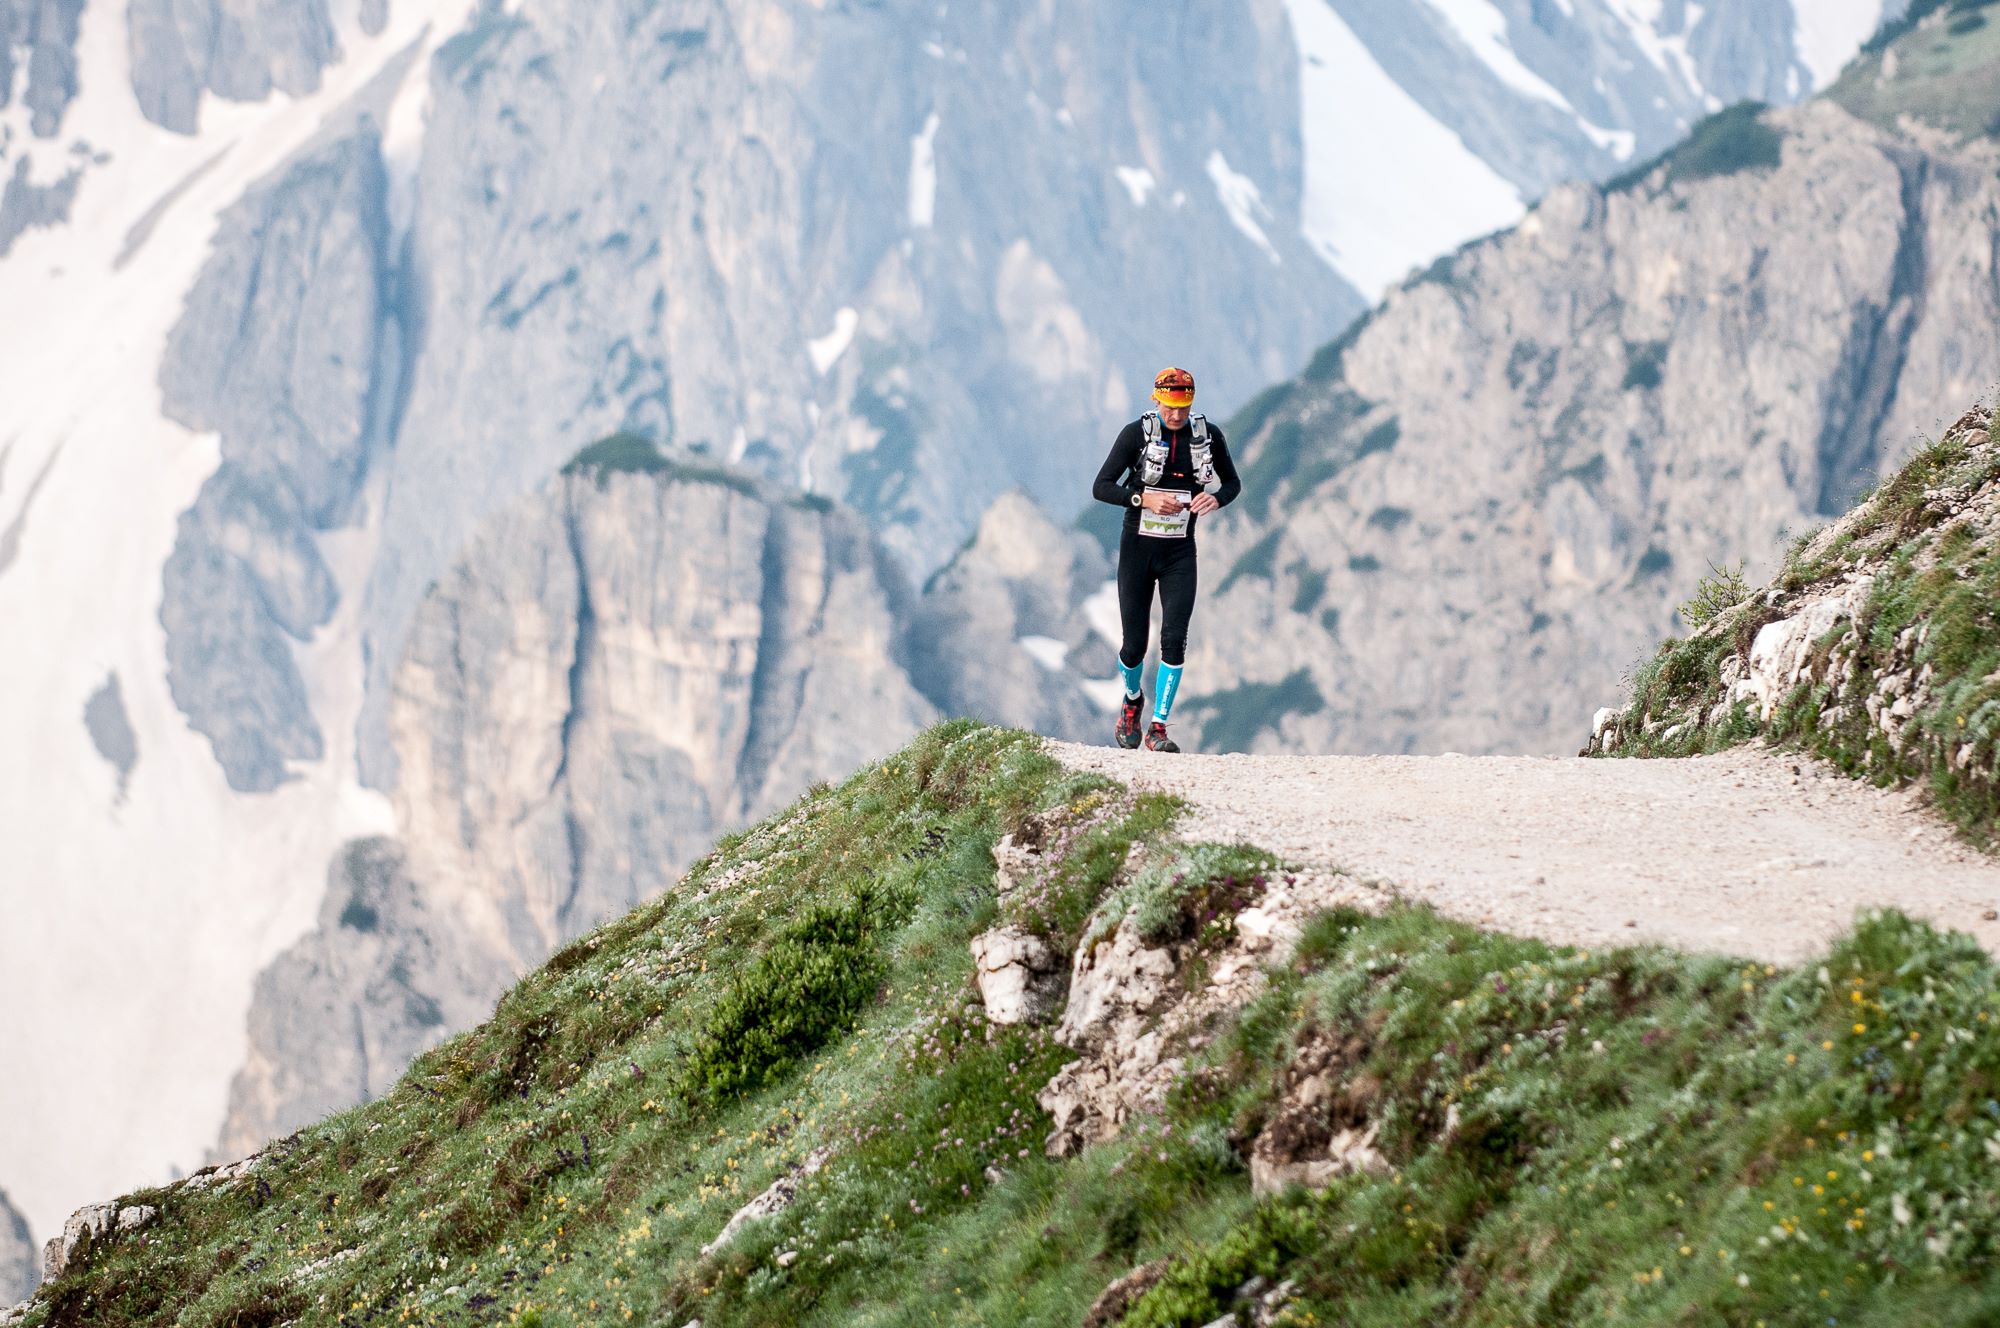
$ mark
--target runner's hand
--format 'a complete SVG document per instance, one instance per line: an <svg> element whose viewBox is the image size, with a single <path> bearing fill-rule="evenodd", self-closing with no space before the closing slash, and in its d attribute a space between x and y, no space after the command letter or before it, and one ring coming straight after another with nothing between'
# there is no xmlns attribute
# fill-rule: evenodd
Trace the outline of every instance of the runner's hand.
<svg viewBox="0 0 2000 1328"><path fill-rule="evenodd" d="M1187 505L1179 495L1166 492L1155 492L1145 496L1143 506L1148 510L1161 515L1171 515L1179 513Z"/></svg>
<svg viewBox="0 0 2000 1328"><path fill-rule="evenodd" d="M1216 498L1211 494L1204 492L1195 496L1190 506L1192 512L1197 515L1204 514L1217 510L1220 505Z"/></svg>

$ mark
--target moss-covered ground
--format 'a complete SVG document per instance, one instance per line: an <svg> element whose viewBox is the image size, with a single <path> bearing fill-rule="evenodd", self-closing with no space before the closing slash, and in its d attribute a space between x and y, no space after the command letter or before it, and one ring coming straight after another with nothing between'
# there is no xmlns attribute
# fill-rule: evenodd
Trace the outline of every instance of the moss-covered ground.
<svg viewBox="0 0 2000 1328"><path fill-rule="evenodd" d="M1164 1110L1076 1159L1047 1159L1036 1091L1069 1056L1045 1027L990 1027L979 1012L966 942L999 918L990 847L1013 829L1055 865L1008 899L1004 916L1073 949L1105 901L1157 938L1201 939L1280 865L1246 848L1160 845L1178 808L1057 767L1027 735L954 723L714 850L670 894L565 949L502 1000L489 1022L422 1057L388 1096L275 1143L246 1177L202 1191L180 1186L129 1196L162 1211L148 1228L98 1241L33 1305L29 1324L688 1324L1076 1324L1107 1283L1152 1260L1163 1278L1125 1311L1129 1325L1209 1324L1252 1276L1294 1282L1293 1325L1988 1324L2000 1315L2000 1195L1990 1181L2000 1146L2000 982L1973 944L1891 915L1868 920L1821 962L1790 971L1649 949L1591 953L1468 929L1419 910L1323 914L1263 995L1216 1030ZM1341 1092L1374 1120L1391 1171L1340 1179L1325 1193L1253 1198L1244 1163L1298 1047L1342 1039ZM731 1214L802 1158L831 1149L789 1208L703 1254ZM1149 866L1122 874L1132 843L1150 845Z"/></svg>

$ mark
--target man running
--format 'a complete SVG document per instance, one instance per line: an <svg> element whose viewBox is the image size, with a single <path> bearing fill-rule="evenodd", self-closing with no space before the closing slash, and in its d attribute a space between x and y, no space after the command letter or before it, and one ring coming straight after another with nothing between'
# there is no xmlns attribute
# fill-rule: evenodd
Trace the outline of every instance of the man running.
<svg viewBox="0 0 2000 1328"><path fill-rule="evenodd" d="M1160 408L1123 427L1095 480L1093 497L1127 509L1120 543L1117 582L1122 631L1118 660L1125 696L1114 738L1126 749L1140 746L1141 672L1147 649L1154 589L1157 584L1163 617L1154 714L1142 740L1149 751L1179 752L1165 730L1184 667L1186 636L1197 591L1195 519L1233 501L1241 487L1221 430L1190 412L1195 390L1192 374L1172 366L1157 374L1151 396Z"/></svg>

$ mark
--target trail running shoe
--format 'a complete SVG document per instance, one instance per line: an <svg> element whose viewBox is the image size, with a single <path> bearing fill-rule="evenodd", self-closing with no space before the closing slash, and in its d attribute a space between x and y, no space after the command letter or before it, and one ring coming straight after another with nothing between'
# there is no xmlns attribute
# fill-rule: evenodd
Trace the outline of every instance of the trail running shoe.
<svg viewBox="0 0 2000 1328"><path fill-rule="evenodd" d="M1151 723L1147 730L1144 740L1144 746L1146 750L1170 753L1177 753L1181 750L1169 737L1164 723L1156 720Z"/></svg>
<svg viewBox="0 0 2000 1328"><path fill-rule="evenodd" d="M1136 749L1141 743L1141 715L1145 702L1143 694L1137 697L1129 697L1123 700L1120 718L1116 727L1114 736L1117 744L1124 749Z"/></svg>

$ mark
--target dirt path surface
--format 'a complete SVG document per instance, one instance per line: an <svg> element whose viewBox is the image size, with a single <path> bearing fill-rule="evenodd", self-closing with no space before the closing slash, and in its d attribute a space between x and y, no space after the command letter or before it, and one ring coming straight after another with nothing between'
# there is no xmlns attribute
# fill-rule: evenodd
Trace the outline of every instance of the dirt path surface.
<svg viewBox="0 0 2000 1328"><path fill-rule="evenodd" d="M1066 765L1186 797L1195 809L1179 828L1186 839L1254 842L1301 866L1342 869L1469 922L1564 943L1596 946L1647 941L1791 964L1821 953L1862 908L1888 905L1975 936L1990 954L2000 953L2000 859L1972 850L1907 794L1880 792L1797 755L1742 749L1688 760L1587 760L1570 758L1169 755L1051 742L1048 750Z"/></svg>

